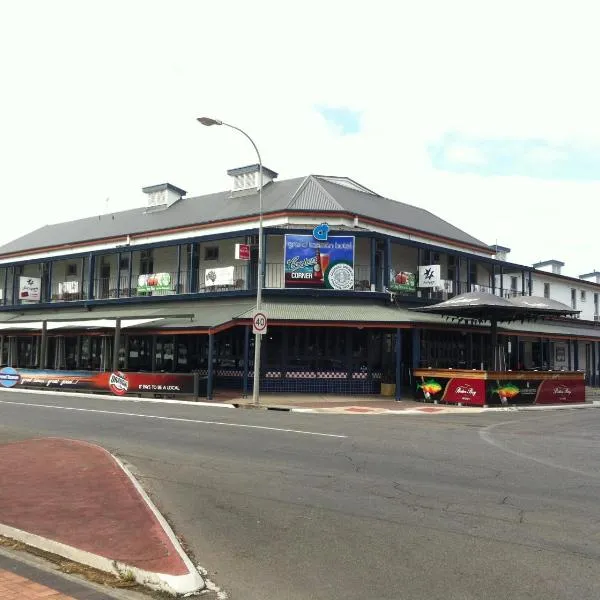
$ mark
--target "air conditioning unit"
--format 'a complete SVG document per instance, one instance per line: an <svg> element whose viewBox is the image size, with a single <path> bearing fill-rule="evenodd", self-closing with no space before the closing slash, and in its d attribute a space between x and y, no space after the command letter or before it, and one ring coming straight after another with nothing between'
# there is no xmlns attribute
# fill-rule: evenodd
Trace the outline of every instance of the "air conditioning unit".
<svg viewBox="0 0 600 600"><path fill-rule="evenodd" d="M595 314L594 317L594 321L599 322L600 322L600 314Z"/></svg>

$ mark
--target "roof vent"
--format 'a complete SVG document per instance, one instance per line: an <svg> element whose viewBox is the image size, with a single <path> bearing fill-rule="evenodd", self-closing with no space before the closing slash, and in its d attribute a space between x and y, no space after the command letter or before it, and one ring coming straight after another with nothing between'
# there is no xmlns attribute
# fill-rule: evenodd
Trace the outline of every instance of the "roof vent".
<svg viewBox="0 0 600 600"><path fill-rule="evenodd" d="M507 261L507 255L511 252L511 248L501 246L497 244L495 244L488 247L493 252L496 259L500 261Z"/></svg>
<svg viewBox="0 0 600 600"><path fill-rule="evenodd" d="M561 274L562 267L564 267L565 263L561 261L553 259L554 260L543 261L533 264L533 268L544 271L559 275Z"/></svg>
<svg viewBox="0 0 600 600"><path fill-rule="evenodd" d="M579 276L580 279L594 283L596 283L600 284L600 271L596 270L593 271L593 272L582 275Z"/></svg>
<svg viewBox="0 0 600 600"><path fill-rule="evenodd" d="M258 190L260 178L259 176L260 164L253 164L247 166L228 170L227 173L233 180L232 195L242 195L254 193ZM263 178L263 187L278 177L277 173L263 166L262 168Z"/></svg>
<svg viewBox="0 0 600 600"><path fill-rule="evenodd" d="M146 212L150 212L167 209L188 193L184 190L179 188L169 183L164 183L158 185L150 186L142 188L142 190L147 196L147 208Z"/></svg>

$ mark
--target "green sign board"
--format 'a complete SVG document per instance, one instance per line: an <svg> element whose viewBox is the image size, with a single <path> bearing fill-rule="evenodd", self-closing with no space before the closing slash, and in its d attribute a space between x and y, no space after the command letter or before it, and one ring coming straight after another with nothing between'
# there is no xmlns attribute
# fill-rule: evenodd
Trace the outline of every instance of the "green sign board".
<svg viewBox="0 0 600 600"><path fill-rule="evenodd" d="M417 288L417 278L414 273L399 271L399 272L391 274L390 281L388 288L390 291L397 292L415 292Z"/></svg>
<svg viewBox="0 0 600 600"><path fill-rule="evenodd" d="M168 273L157 273L155 274L146 274L138 276L137 292L145 293L157 291L172 291L171 275Z"/></svg>

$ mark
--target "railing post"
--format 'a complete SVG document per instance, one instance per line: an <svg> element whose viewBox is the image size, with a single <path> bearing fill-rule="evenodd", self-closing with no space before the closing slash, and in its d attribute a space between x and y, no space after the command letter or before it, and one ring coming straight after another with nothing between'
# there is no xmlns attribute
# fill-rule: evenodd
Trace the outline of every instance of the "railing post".
<svg viewBox="0 0 600 600"><path fill-rule="evenodd" d="M95 255L92 253L89 254L88 267L89 275L87 295L88 300L94 299L94 294L95 272Z"/></svg>
<svg viewBox="0 0 600 600"><path fill-rule="evenodd" d="M211 331L209 334L208 345L207 385L207 399L212 401L213 393L214 366L213 364L214 342L214 335Z"/></svg>
<svg viewBox="0 0 600 600"><path fill-rule="evenodd" d="M116 259L117 264L116 273L117 271L116 292L116 298L120 298L121 278L121 254L119 251L117 254L117 261Z"/></svg>
<svg viewBox="0 0 600 600"><path fill-rule="evenodd" d="M401 400L402 392L402 343L403 331L401 328L397 328L396 337L396 345L395 368L396 375L395 376L395 397L396 401Z"/></svg>
<svg viewBox="0 0 600 600"><path fill-rule="evenodd" d="M370 259L370 275L369 279L371 286L376 286L377 281L376 268L376 260L377 242L373 236L370 241L371 241L370 254L371 252Z"/></svg>
<svg viewBox="0 0 600 600"><path fill-rule="evenodd" d="M244 329L245 329L244 338L244 359L243 380L243 384L242 389L243 397L246 398L248 394L248 387L249 367L250 345L250 326L246 325Z"/></svg>
<svg viewBox="0 0 600 600"><path fill-rule="evenodd" d="M9 268L7 265L4 270L3 294L2 300L2 304L5 305L7 304L7 292L8 276L8 272Z"/></svg>
<svg viewBox="0 0 600 600"><path fill-rule="evenodd" d="M384 260L384 272L383 283L384 289L389 286L390 276L391 254L391 241L389 237L385 239Z"/></svg>
<svg viewBox="0 0 600 600"><path fill-rule="evenodd" d="M176 280L176 285L175 289L177 294L181 293L180 287L181 281L181 244L178 244L177 247L176 259L177 263ZM197 400L197 395L196 398Z"/></svg>
<svg viewBox="0 0 600 600"><path fill-rule="evenodd" d="M120 345L121 323L121 318L117 318L115 321L114 344L113 349L113 355L112 368L113 372L119 370L119 357Z"/></svg>
<svg viewBox="0 0 600 600"><path fill-rule="evenodd" d="M51 302L52 298L52 269L53 263L51 259L48 263L47 274L48 279L46 283L46 302Z"/></svg>
<svg viewBox="0 0 600 600"><path fill-rule="evenodd" d="M128 266L128 274L127 292L128 298L132 296L132 289L133 259L133 251L129 251Z"/></svg>
<svg viewBox="0 0 600 600"><path fill-rule="evenodd" d="M267 250L267 244L268 236L263 233L263 242L262 265L262 286L264 289L266 281L266 272Z"/></svg>

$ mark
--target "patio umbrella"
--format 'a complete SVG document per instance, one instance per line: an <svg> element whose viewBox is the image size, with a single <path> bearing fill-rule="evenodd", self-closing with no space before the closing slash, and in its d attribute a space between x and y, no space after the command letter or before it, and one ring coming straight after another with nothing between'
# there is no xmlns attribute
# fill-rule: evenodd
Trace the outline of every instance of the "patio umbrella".
<svg viewBox="0 0 600 600"><path fill-rule="evenodd" d="M532 320L547 317L568 316L580 313L565 304L549 299L531 296L516 296L508 299L484 292L471 292L456 296L440 303L433 305L410 309L415 311L438 314L454 320L476 323L490 322L491 342L491 360L494 370L500 370L500 356L497 331L498 322L508 322Z"/></svg>

